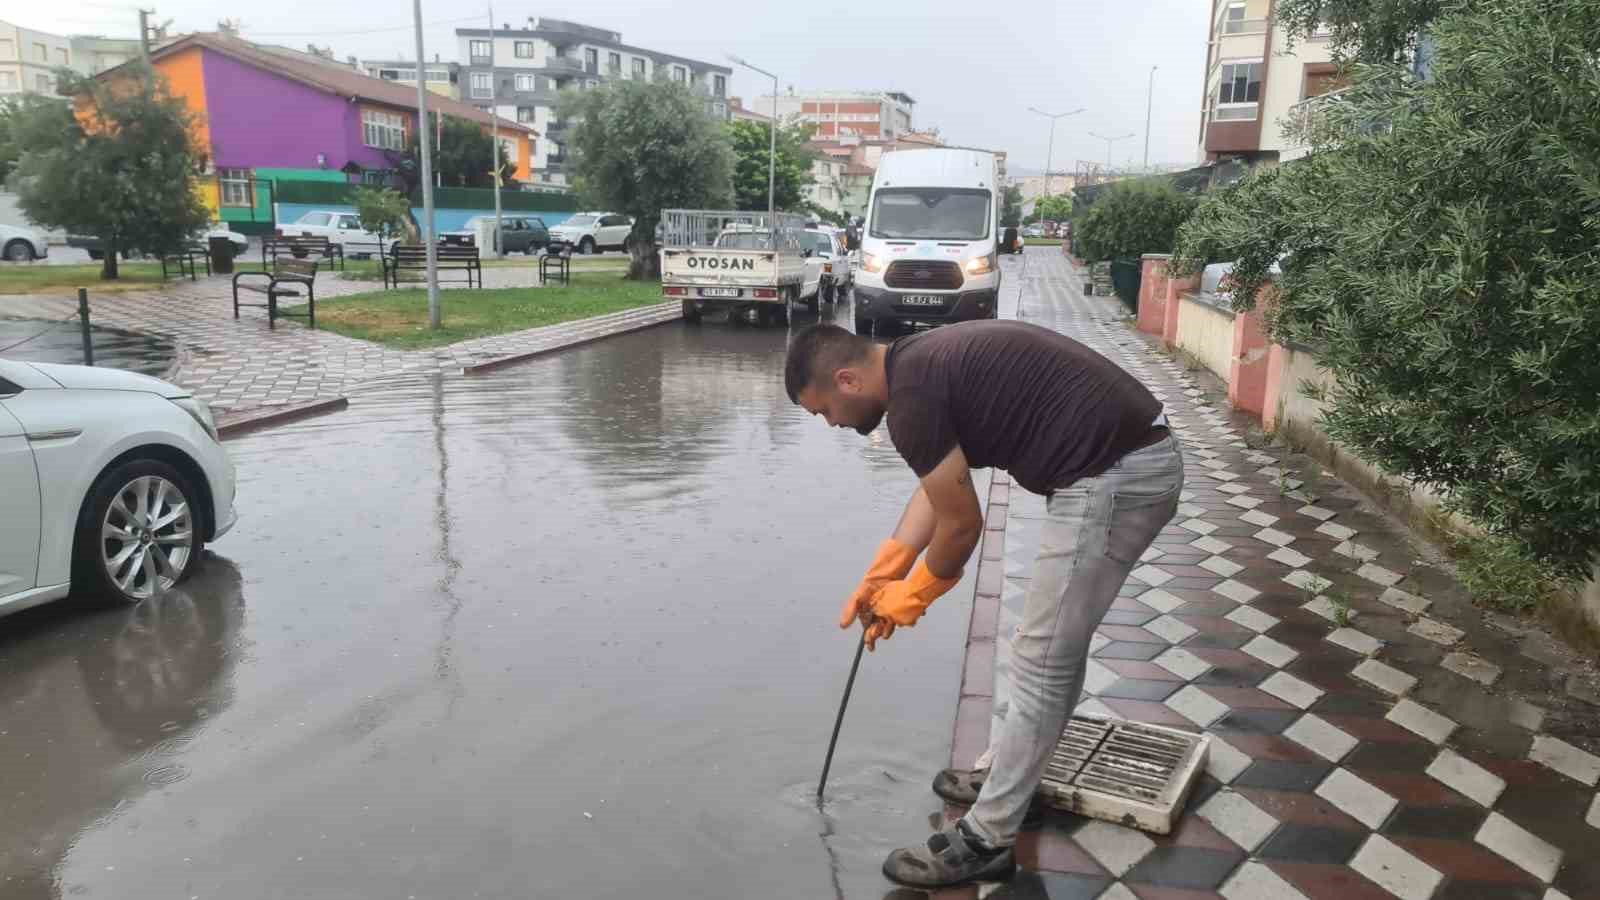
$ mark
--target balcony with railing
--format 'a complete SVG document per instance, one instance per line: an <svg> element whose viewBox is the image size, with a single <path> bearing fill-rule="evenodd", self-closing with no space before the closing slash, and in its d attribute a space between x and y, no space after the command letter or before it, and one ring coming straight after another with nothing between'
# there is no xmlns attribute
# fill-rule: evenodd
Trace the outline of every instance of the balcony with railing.
<svg viewBox="0 0 1600 900"><path fill-rule="evenodd" d="M1303 100L1291 106L1277 125L1280 129L1285 148L1280 154L1280 159L1285 161L1307 155L1314 140L1320 131L1326 128L1328 112L1344 101L1344 88Z"/></svg>
<svg viewBox="0 0 1600 900"><path fill-rule="evenodd" d="M1268 18L1246 18L1244 19L1226 19L1222 22L1220 31L1224 35L1257 34L1264 34L1268 27Z"/></svg>

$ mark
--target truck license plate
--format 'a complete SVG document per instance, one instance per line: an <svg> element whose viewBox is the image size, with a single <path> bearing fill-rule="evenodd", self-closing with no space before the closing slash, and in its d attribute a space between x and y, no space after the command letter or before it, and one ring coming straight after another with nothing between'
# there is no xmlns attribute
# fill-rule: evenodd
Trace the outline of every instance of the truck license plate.
<svg viewBox="0 0 1600 900"><path fill-rule="evenodd" d="M940 306L944 305L944 298L937 295L907 295L902 298L900 302L905 305L918 306Z"/></svg>
<svg viewBox="0 0 1600 900"><path fill-rule="evenodd" d="M724 298L737 298L742 294L739 288L702 288L700 291L701 296L705 297Z"/></svg>

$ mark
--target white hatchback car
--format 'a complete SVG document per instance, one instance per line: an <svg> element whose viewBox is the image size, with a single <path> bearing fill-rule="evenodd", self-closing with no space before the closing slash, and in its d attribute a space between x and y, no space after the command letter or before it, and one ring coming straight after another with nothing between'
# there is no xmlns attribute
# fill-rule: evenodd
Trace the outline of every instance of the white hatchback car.
<svg viewBox="0 0 1600 900"><path fill-rule="evenodd" d="M66 596L73 589L123 602L137 602L176 584L194 568L204 544L222 536L235 525L235 471L219 440L209 408L188 391L159 380L121 370L0 360L0 560L0 615Z"/></svg>

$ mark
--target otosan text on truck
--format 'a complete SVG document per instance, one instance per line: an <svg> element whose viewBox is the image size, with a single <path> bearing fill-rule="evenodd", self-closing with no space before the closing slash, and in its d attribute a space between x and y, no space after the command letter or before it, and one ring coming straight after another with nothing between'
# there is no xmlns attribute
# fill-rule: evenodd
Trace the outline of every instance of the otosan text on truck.
<svg viewBox="0 0 1600 900"><path fill-rule="evenodd" d="M686 260L688 268L727 269L734 269L754 271L755 267L753 258L705 257L691 256Z"/></svg>

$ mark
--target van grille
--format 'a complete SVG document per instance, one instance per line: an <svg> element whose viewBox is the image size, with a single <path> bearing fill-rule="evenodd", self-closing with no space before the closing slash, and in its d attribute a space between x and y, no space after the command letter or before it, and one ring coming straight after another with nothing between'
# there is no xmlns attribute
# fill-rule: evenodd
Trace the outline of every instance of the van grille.
<svg viewBox="0 0 1600 900"><path fill-rule="evenodd" d="M903 260L890 263L886 272L884 282L887 287L906 290L958 290L965 283L959 265L951 261L935 260Z"/></svg>

